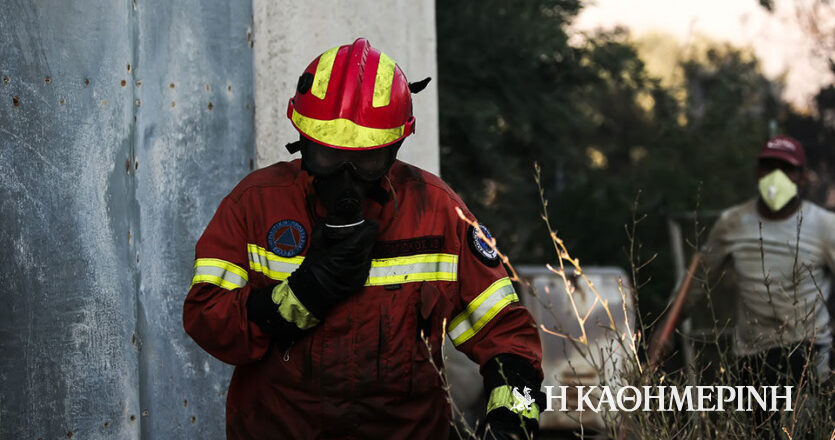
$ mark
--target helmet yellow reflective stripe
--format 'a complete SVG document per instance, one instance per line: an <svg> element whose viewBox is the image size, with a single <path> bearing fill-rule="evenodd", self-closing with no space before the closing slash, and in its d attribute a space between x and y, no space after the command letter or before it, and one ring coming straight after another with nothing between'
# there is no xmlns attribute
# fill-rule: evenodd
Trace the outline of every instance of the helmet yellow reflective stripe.
<svg viewBox="0 0 835 440"><path fill-rule="evenodd" d="M393 79L394 79L395 62L384 53L381 52L376 74L373 97L372 107L376 108L389 105L391 97Z"/></svg>
<svg viewBox="0 0 835 440"><path fill-rule="evenodd" d="M319 99L324 99L327 91L330 80L334 62L339 47L334 47L321 55L318 63L310 92Z"/></svg>
<svg viewBox="0 0 835 440"><path fill-rule="evenodd" d="M346 119L320 120L304 116L293 108L291 119L295 127L312 140L319 143L340 148L349 149L376 148L393 143L403 137L407 124L398 127L385 129L364 127Z"/></svg>

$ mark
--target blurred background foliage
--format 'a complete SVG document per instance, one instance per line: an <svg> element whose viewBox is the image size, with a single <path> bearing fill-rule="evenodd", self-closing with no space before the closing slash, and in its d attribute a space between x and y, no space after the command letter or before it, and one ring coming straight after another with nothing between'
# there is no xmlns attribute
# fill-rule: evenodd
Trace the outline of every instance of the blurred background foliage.
<svg viewBox="0 0 835 440"><path fill-rule="evenodd" d="M541 216L542 208L533 176L535 160L541 167L551 223L582 265L614 265L630 269L624 226L631 227L636 199L638 216L648 214L638 227L641 259L659 256L643 270L640 280L649 281L640 293L642 312L654 315L664 306L675 281L666 222L668 214L723 209L755 195L754 166L758 150L771 133L789 134L803 141L814 173L808 197L823 205L831 185L835 118L835 88L821 89L813 112L798 113L780 99L781 83L764 77L752 52L700 37L683 48L670 36L650 35L635 39L621 28L580 35L567 29L583 5L577 0L484 0L477 2L437 2L440 129L442 175L499 239L499 245L515 264L543 264L557 261ZM687 235L694 242L697 230L691 226Z"/></svg>

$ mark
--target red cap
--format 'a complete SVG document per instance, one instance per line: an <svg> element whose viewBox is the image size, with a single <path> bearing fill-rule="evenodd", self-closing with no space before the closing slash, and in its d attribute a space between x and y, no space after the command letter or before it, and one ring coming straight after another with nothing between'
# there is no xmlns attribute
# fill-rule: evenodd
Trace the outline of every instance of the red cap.
<svg viewBox="0 0 835 440"><path fill-rule="evenodd" d="M800 142L793 138L781 135L773 137L765 143L758 158L771 158L778 159L799 167L805 166L806 162L804 150Z"/></svg>

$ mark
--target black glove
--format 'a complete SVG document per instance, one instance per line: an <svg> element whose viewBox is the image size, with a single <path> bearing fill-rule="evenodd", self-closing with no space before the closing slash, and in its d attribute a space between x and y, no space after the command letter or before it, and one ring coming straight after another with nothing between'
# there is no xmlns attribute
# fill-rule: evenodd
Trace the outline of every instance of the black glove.
<svg viewBox="0 0 835 440"><path fill-rule="evenodd" d="M367 280L371 265L371 255L378 232L378 223L374 220L365 220L352 235L335 242L326 239L321 228L317 228L311 238L311 247L300 267L291 274L287 281L296 297L317 319L322 320L331 308L362 288Z"/></svg>
<svg viewBox="0 0 835 440"><path fill-rule="evenodd" d="M309 312L321 321L329 309L363 287L369 273L371 262L371 254L376 238L378 227L376 220L367 220L351 235L338 241L333 241L325 237L321 227L314 230L309 250L300 267L290 275L287 281L293 293ZM246 306L249 320L255 323L266 333L273 337L280 347L287 347L306 332L293 323L286 320L279 314L277 305L272 301L272 295L275 284L264 288L253 290L248 297Z"/></svg>
<svg viewBox="0 0 835 440"><path fill-rule="evenodd" d="M272 294L275 284L261 289L255 289L251 291L246 304L248 319L259 326L262 331L271 336L281 349L289 347L292 343L300 338L306 331L301 329L295 324L284 319L278 311L278 306L272 301Z"/></svg>
<svg viewBox="0 0 835 440"><path fill-rule="evenodd" d="M542 382L537 372L528 361L516 355L502 354L491 359L482 369L484 380L485 390L492 398L492 390L503 387L511 391L528 394L540 411L544 408L545 396L540 390ZM538 431L538 419L527 417L511 410L505 406L499 406L489 411L481 428L480 438L502 440L525 440L533 437ZM508 403L519 404L519 400L514 400Z"/></svg>

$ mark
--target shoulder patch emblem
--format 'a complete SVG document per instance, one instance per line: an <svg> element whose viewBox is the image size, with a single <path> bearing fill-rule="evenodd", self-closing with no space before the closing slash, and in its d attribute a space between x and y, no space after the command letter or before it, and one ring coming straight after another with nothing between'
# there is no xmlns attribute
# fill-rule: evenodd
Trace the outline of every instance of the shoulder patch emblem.
<svg viewBox="0 0 835 440"><path fill-rule="evenodd" d="M288 219L284 219L274 224L270 229L267 235L267 244L270 251L279 256L284 257L293 257L299 255L305 247L307 242L307 233L300 223L294 220Z"/></svg>
<svg viewBox="0 0 835 440"><path fill-rule="evenodd" d="M490 245L483 240L479 238L478 234L473 226L470 226L468 230L468 242L470 249L483 263L489 267L494 267L498 266L500 260L497 251L489 246ZM491 234L484 225L479 224L480 229L487 238L492 238Z"/></svg>

